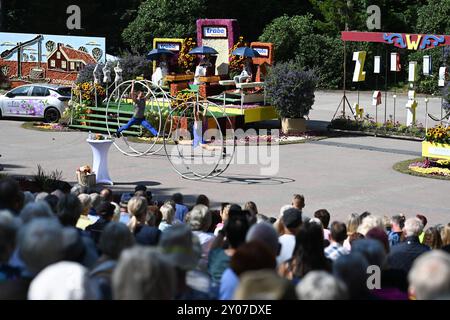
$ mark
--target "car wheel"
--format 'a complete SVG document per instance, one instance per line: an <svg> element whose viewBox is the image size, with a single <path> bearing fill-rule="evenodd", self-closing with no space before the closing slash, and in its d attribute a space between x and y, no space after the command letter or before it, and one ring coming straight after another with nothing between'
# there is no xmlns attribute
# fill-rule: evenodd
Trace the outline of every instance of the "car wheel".
<svg viewBox="0 0 450 320"><path fill-rule="evenodd" d="M55 108L51 107L46 109L44 114L44 118L45 122L50 123L54 123L59 121L60 117L60 115L59 111Z"/></svg>

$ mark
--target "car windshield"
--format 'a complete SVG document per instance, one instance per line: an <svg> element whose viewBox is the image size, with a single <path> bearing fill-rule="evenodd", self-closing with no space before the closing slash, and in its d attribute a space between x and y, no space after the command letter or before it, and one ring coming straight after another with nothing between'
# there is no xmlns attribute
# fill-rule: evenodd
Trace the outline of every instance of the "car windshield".
<svg viewBox="0 0 450 320"><path fill-rule="evenodd" d="M61 87L56 90L59 94L63 96L70 97L71 95L71 87Z"/></svg>

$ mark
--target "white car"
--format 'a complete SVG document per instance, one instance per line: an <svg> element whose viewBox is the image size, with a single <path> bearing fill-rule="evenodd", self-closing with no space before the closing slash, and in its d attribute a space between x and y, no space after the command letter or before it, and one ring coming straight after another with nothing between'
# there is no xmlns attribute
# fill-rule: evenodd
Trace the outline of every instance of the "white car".
<svg viewBox="0 0 450 320"><path fill-rule="evenodd" d="M0 117L31 117L42 118L47 122L57 122L60 118L64 111L68 106L68 102L71 97L71 87L48 84L30 84L17 87L0 96Z"/></svg>

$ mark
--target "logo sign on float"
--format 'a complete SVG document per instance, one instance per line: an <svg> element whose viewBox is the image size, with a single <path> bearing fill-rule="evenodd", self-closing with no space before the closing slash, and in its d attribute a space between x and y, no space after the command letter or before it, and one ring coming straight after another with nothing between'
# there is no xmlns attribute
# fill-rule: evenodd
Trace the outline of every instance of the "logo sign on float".
<svg viewBox="0 0 450 320"><path fill-rule="evenodd" d="M269 55L269 49L267 48L263 48L253 47L255 48L252 48L260 54L260 56L264 57L268 57Z"/></svg>
<svg viewBox="0 0 450 320"><path fill-rule="evenodd" d="M164 49L172 51L180 51L180 47L179 43L158 43L157 46L158 49Z"/></svg>
<svg viewBox="0 0 450 320"><path fill-rule="evenodd" d="M204 37L215 38L226 38L227 36L227 28L225 27L215 27L205 26L207 27L203 27L203 35Z"/></svg>

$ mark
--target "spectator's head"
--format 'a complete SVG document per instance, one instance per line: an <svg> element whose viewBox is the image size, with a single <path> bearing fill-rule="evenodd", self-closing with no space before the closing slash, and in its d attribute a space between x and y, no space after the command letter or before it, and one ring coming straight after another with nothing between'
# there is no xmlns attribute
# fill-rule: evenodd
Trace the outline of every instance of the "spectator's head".
<svg viewBox="0 0 450 320"><path fill-rule="evenodd" d="M390 216L384 215L383 218L384 229L387 231L391 231L392 226L391 222L391 218L388 217Z"/></svg>
<svg viewBox="0 0 450 320"><path fill-rule="evenodd" d="M209 198L205 195L202 194L198 196L196 201L196 205L203 205L209 208L210 204Z"/></svg>
<svg viewBox="0 0 450 320"><path fill-rule="evenodd" d="M24 199L24 194L20 191L19 184L13 179L8 177L0 180L0 209L5 209L9 210L15 214L18 214L22 208Z"/></svg>
<svg viewBox="0 0 450 320"><path fill-rule="evenodd" d="M146 198L142 197L137 197L135 196L129 200L127 207L128 213L136 218L137 221L141 222L145 222L147 211L148 204Z"/></svg>
<svg viewBox="0 0 450 320"><path fill-rule="evenodd" d="M46 201L37 201L37 202L31 203L27 205L22 209L20 213L20 217L24 224L25 224L36 218L54 218L55 216L52 210Z"/></svg>
<svg viewBox="0 0 450 320"><path fill-rule="evenodd" d="M442 244L442 246L450 245L450 223L449 223L445 225L440 232L441 236Z"/></svg>
<svg viewBox="0 0 450 320"><path fill-rule="evenodd" d="M270 269L275 269L276 265L276 258L272 251L266 244L261 241L255 240L241 245L236 251L232 257L230 261L230 266L233 271L239 276L243 273L249 271L255 270Z"/></svg>
<svg viewBox="0 0 450 320"><path fill-rule="evenodd" d="M146 191L138 190L140 191L136 191L134 194L135 197L143 197L147 199L148 203L151 203L152 201L152 195L151 191Z"/></svg>
<svg viewBox="0 0 450 320"><path fill-rule="evenodd" d="M293 286L289 281L279 276L272 270L258 270L254 271L248 271L241 275L238 287L234 295L234 300L296 300L296 295Z"/></svg>
<svg viewBox="0 0 450 320"><path fill-rule="evenodd" d="M174 299L176 291L176 274L174 268L164 259L163 254L154 248L137 246L123 251L112 277L113 297L117 300L169 300Z"/></svg>
<svg viewBox="0 0 450 320"><path fill-rule="evenodd" d="M360 215L360 217L361 221L365 219L367 217L371 215L371 213L367 211L366 211L364 212Z"/></svg>
<svg viewBox="0 0 450 320"><path fill-rule="evenodd" d="M23 204L24 206L35 201L35 198L33 194L29 191L25 191L24 193L23 191L24 199Z"/></svg>
<svg viewBox="0 0 450 320"><path fill-rule="evenodd" d="M424 215L418 214L417 213L416 218L417 218L421 220L423 227L424 228L427 224L427 219Z"/></svg>
<svg viewBox="0 0 450 320"><path fill-rule="evenodd" d="M299 209L295 208L290 208L286 210L283 213L281 220L285 228L285 232L289 232L293 234L296 234L299 228L301 227L302 223L302 213Z"/></svg>
<svg viewBox="0 0 450 320"><path fill-rule="evenodd" d="M401 232L402 228L403 229L405 221L405 216L403 215L396 215L391 218L391 223L393 231L397 232Z"/></svg>
<svg viewBox="0 0 450 320"><path fill-rule="evenodd" d="M136 184L135 191L135 192L142 191L145 193L147 191L147 187L145 185L141 184L137 185Z"/></svg>
<svg viewBox="0 0 450 320"><path fill-rule="evenodd" d="M28 223L19 231L18 242L19 254L30 272L36 274L49 265L57 262L63 259L64 255L63 229L59 222L55 219L49 218L37 218Z"/></svg>
<svg viewBox="0 0 450 320"><path fill-rule="evenodd" d="M92 193L90 194L89 194L91 201L91 208L94 208L92 209L97 210L97 208L102 202L102 197L97 193Z"/></svg>
<svg viewBox="0 0 450 320"><path fill-rule="evenodd" d="M379 241L382 245L384 249L386 254L388 254L390 250L390 247L387 233L382 229L378 228L374 228L370 230L367 233L365 238L369 239L373 239Z"/></svg>
<svg viewBox="0 0 450 320"><path fill-rule="evenodd" d="M293 197L292 202L292 206L297 209L302 211L305 206L305 200L304 196L299 194L295 194Z"/></svg>
<svg viewBox="0 0 450 320"><path fill-rule="evenodd" d="M269 217L268 217L265 215L261 214L257 214L256 216L257 220L256 223L267 222L269 222Z"/></svg>
<svg viewBox="0 0 450 320"><path fill-rule="evenodd" d="M101 190L100 195L104 201L112 202L113 200L113 194L112 190L108 188L105 188Z"/></svg>
<svg viewBox="0 0 450 320"><path fill-rule="evenodd" d="M276 231L272 225L268 223L264 222L252 225L249 230L246 237L246 242L259 241L263 242L270 250L270 251L274 256L278 255L280 248L280 244L278 240L278 235Z"/></svg>
<svg viewBox="0 0 450 320"><path fill-rule="evenodd" d="M368 291L367 282L367 269L369 264L364 256L360 253L354 252L349 253L351 254L340 256L333 264L333 275L340 280L345 283L348 290L350 300L351 299L360 299L365 297Z"/></svg>
<svg viewBox="0 0 450 320"><path fill-rule="evenodd" d="M128 207L128 203L133 196L129 193L123 193L121 196L120 202L119 204L122 209L128 210L127 207Z"/></svg>
<svg viewBox="0 0 450 320"><path fill-rule="evenodd" d="M298 262L298 266L295 272L296 276L302 277L312 270L325 270L328 266L324 251L324 246L323 229L321 223L309 222L302 226L296 236L296 243L294 251L294 257Z"/></svg>
<svg viewBox="0 0 450 320"><path fill-rule="evenodd" d="M335 221L331 224L330 229L330 235L332 240L338 243L343 244L343 243L347 237L347 232L346 225L341 222Z"/></svg>
<svg viewBox="0 0 450 320"><path fill-rule="evenodd" d="M79 198L82 207L82 211L81 214L83 215L87 215L89 211L89 209L91 205L91 200L89 195L85 193L83 193L78 195L78 200Z"/></svg>
<svg viewBox="0 0 450 320"><path fill-rule="evenodd" d="M63 226L75 226L81 214L83 209L80 201L76 195L70 194L64 194L60 199L57 205L57 216Z"/></svg>
<svg viewBox="0 0 450 320"><path fill-rule="evenodd" d="M347 224L347 235L351 235L355 233L356 233L358 228L361 223L361 220L359 214L355 213L353 213L348 217Z"/></svg>
<svg viewBox="0 0 450 320"><path fill-rule="evenodd" d="M254 216L258 214L258 210L256 204L252 201L247 201L244 206L244 210L247 210Z"/></svg>
<svg viewBox="0 0 450 320"><path fill-rule="evenodd" d="M176 224L166 229L161 235L160 240L158 245L165 258L170 264L179 269L187 271L195 268L196 267L201 256L201 248L199 240L191 231L191 229L186 224Z"/></svg>
<svg viewBox="0 0 450 320"><path fill-rule="evenodd" d="M41 192L37 194L35 198L35 201L45 201L45 199L49 194L46 192Z"/></svg>
<svg viewBox="0 0 450 320"><path fill-rule="evenodd" d="M110 222L104 229L100 237L99 243L99 247L102 253L111 259L116 260L120 257L121 252L125 249L132 246L134 243L134 238L126 225L122 223Z"/></svg>
<svg viewBox="0 0 450 320"><path fill-rule="evenodd" d="M348 299L348 294L346 286L342 281L333 276L327 272L323 271L311 271L297 284L296 289L297 295L300 300L344 300Z"/></svg>
<svg viewBox="0 0 450 320"><path fill-rule="evenodd" d="M206 205L198 204L188 213L186 217L186 221L190 226L193 231L204 231L208 230L209 226L211 225L212 221L211 213Z"/></svg>
<svg viewBox="0 0 450 320"><path fill-rule="evenodd" d="M183 204L183 195L180 193L176 193L172 195L172 200L177 204Z"/></svg>
<svg viewBox="0 0 450 320"><path fill-rule="evenodd" d="M172 224L175 216L175 211L172 205L168 204L164 204L159 210L160 210L162 217L162 221L164 221L168 224Z"/></svg>
<svg viewBox="0 0 450 320"><path fill-rule="evenodd" d="M423 243L432 249L440 249L442 246L442 242L441 235L437 228L435 227L430 227L425 231Z"/></svg>
<svg viewBox="0 0 450 320"><path fill-rule="evenodd" d="M405 221L405 225L404 226L403 231L406 237L415 236L419 236L422 232L424 227L422 222L419 218L413 217L415 218L410 218Z"/></svg>
<svg viewBox="0 0 450 320"><path fill-rule="evenodd" d="M78 263L66 261L62 261L48 266L39 273L33 280L30 285L28 293L28 300L92 300L97 298L94 287L89 280L89 273L87 269Z"/></svg>
<svg viewBox="0 0 450 320"><path fill-rule="evenodd" d="M419 300L446 299L450 296L450 255L440 250L433 250L423 254L415 260L408 276L409 284L409 291L412 296Z"/></svg>
<svg viewBox="0 0 450 320"><path fill-rule="evenodd" d="M51 195L53 195L57 197L59 202L59 199L61 199L65 193L62 190L58 189L57 189L55 190L52 192L51 191Z"/></svg>
<svg viewBox="0 0 450 320"><path fill-rule="evenodd" d="M96 209L97 215L110 222L114 214L115 207L109 202L104 201L100 203Z"/></svg>
<svg viewBox="0 0 450 320"><path fill-rule="evenodd" d="M329 212L325 209L319 209L321 210L317 210L314 214L314 217L319 219L321 222L324 229L327 229L329 225L330 220L330 216Z"/></svg>
<svg viewBox="0 0 450 320"><path fill-rule="evenodd" d="M53 213L57 214L57 205L59 201L59 197L53 194L48 194L44 199L45 202L47 202L51 209Z"/></svg>
<svg viewBox="0 0 450 320"><path fill-rule="evenodd" d="M354 253L358 252L364 256L369 264L370 265L376 265L382 269L384 267L386 260L386 253L384 248L382 244L378 241L374 239L361 239L355 241L352 243L351 252Z"/></svg>
<svg viewBox="0 0 450 320"><path fill-rule="evenodd" d="M162 214L158 206L150 206L148 207L147 224L150 226L158 227L162 220Z"/></svg>
<svg viewBox="0 0 450 320"><path fill-rule="evenodd" d="M7 264L11 255L15 248L16 244L16 234L19 227L19 223L15 217L11 213L9 210L0 210L0 264Z"/></svg>
<svg viewBox="0 0 450 320"><path fill-rule="evenodd" d="M248 218L247 220L245 216L232 216L227 222L224 227L225 235L231 247L237 249L241 244L245 243L245 239L249 228Z"/></svg>
<svg viewBox="0 0 450 320"><path fill-rule="evenodd" d="M370 230L377 227L383 229L384 231L384 225L383 220L381 217L369 214L363 219L362 220L361 224L356 231L366 237L366 233Z"/></svg>
<svg viewBox="0 0 450 320"><path fill-rule="evenodd" d="M171 199L167 199L169 200L164 201L164 205L168 205L171 206L175 211L176 209L176 203Z"/></svg>
<svg viewBox="0 0 450 320"><path fill-rule="evenodd" d="M78 184L76 184L71 188L70 193L71 193L77 196L79 196L81 194L86 194L88 190L89 189L85 186Z"/></svg>

